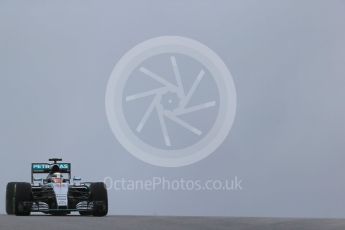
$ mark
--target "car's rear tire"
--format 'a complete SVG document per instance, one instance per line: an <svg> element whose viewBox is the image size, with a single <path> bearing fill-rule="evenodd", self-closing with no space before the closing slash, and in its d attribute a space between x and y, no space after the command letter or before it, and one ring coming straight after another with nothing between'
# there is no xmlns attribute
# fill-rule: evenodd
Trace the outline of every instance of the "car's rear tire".
<svg viewBox="0 0 345 230"><path fill-rule="evenodd" d="M6 195L6 210L7 214L11 215L13 214L23 216L30 215L31 211L32 203L33 199L32 194L31 185L30 183L20 182L11 182L7 184Z"/></svg>
<svg viewBox="0 0 345 230"><path fill-rule="evenodd" d="M97 183L92 183L90 186L90 201L93 202L93 206L92 215L95 216L106 216L108 212L108 199L106 185L102 182L95 182Z"/></svg>

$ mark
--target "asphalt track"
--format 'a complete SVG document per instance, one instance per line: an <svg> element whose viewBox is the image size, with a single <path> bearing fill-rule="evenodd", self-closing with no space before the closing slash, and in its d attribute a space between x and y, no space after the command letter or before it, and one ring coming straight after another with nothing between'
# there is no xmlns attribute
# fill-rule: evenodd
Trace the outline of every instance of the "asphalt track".
<svg viewBox="0 0 345 230"><path fill-rule="evenodd" d="M36 229L63 230L67 229L76 230L101 230L106 229L127 230L162 230L204 230L208 229L217 230L227 230L231 229L240 230L317 230L345 230L345 219L306 219L284 218L252 218L218 217L169 217L147 216L118 216L96 217L66 216L31 216L23 217L0 215L0 230L31 230Z"/></svg>

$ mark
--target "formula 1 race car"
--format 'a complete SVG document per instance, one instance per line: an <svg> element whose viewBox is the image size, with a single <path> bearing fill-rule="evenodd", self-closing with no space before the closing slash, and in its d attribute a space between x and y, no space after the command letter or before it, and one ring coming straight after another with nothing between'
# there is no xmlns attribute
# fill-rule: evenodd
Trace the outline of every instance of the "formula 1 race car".
<svg viewBox="0 0 345 230"><path fill-rule="evenodd" d="M71 179L71 163L61 163L62 159L53 158L48 160L54 163L32 163L31 172L31 183L21 182L11 182L7 184L6 197L6 212L10 215L30 215L31 212L40 212L53 215L65 215L69 214L73 211L77 211L81 215L106 216L108 211L108 201L106 185L102 182L90 183L92 182L81 182L81 178L75 177ZM44 178L36 176L41 175L46 174Z"/></svg>

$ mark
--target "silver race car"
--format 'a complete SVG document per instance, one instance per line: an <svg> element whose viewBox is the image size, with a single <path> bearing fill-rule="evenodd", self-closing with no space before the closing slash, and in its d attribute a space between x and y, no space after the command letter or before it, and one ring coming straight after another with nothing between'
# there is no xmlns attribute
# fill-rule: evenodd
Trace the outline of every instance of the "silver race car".
<svg viewBox="0 0 345 230"><path fill-rule="evenodd" d="M76 211L83 215L103 216L107 215L108 209L108 199L106 185L102 182L81 182L81 178L71 178L71 163L61 163L62 159L53 158L48 160L53 163L32 163L31 172L31 183L21 182L11 182L7 184L6 195L6 212L10 215L30 215L31 212L40 212L53 215L66 215Z"/></svg>

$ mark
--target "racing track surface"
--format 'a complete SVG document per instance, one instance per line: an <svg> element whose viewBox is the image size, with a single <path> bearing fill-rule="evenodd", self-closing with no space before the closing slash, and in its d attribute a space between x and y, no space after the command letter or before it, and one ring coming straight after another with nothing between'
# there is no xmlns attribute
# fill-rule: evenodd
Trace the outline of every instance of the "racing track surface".
<svg viewBox="0 0 345 230"><path fill-rule="evenodd" d="M66 217L52 216L34 216L23 217L0 215L0 230L29 230L38 229L61 230L67 229L78 230L101 230L106 229L127 230L156 230L160 229L169 230L203 230L208 229L213 230L217 229L256 230L289 230L293 229L298 230L345 230L345 219L303 219L281 218L246 218L224 217L168 217L146 216L118 216L96 217L64 216Z"/></svg>

